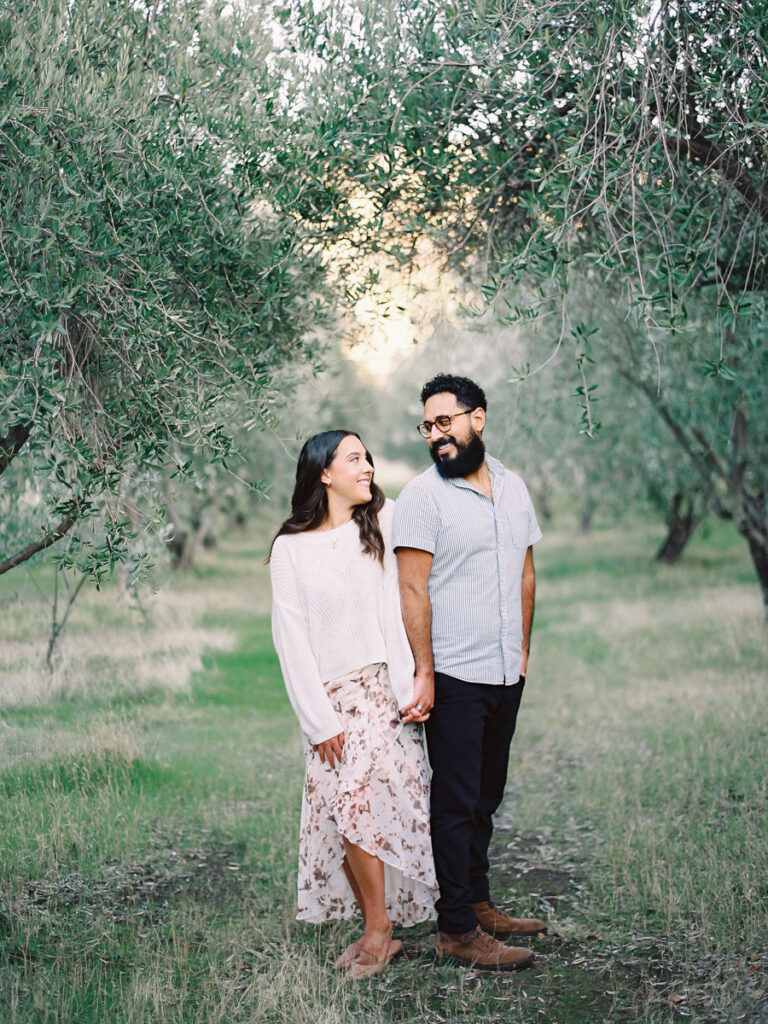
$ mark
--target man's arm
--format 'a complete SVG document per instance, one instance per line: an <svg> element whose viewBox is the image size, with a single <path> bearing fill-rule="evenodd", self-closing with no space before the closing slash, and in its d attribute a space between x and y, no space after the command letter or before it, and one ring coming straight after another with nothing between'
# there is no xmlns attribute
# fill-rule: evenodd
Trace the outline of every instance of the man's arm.
<svg viewBox="0 0 768 1024"><path fill-rule="evenodd" d="M434 702L434 670L431 640L431 606L427 586L433 559L432 553L417 549L400 547L396 551L403 618L406 632L413 655L415 666L413 700L402 709L403 721L426 721ZM421 712L415 707L420 704Z"/></svg>
<svg viewBox="0 0 768 1024"><path fill-rule="evenodd" d="M527 672L527 666L530 648L531 632L534 614L535 594L535 576L532 546L528 546L526 554L522 573L521 586L522 610L522 654L521 675L525 676Z"/></svg>

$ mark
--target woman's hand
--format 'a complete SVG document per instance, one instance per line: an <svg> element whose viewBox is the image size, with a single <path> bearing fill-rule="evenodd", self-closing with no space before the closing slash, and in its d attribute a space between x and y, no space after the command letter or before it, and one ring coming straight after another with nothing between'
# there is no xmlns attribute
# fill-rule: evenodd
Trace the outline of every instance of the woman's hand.
<svg viewBox="0 0 768 1024"><path fill-rule="evenodd" d="M342 750L344 743L344 734L343 732L318 744L313 744L313 749L319 753L320 758L323 763L327 760L332 768L336 768L336 760L340 765L342 757Z"/></svg>
<svg viewBox="0 0 768 1024"><path fill-rule="evenodd" d="M434 705L434 673L415 674L414 681L414 691L412 701L400 710L401 718L404 723L415 722L426 722L429 718L429 713Z"/></svg>

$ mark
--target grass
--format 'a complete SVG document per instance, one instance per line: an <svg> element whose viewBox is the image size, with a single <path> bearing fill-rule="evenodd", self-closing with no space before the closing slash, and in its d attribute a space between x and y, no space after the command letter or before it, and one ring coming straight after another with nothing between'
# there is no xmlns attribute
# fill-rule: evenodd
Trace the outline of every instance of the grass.
<svg viewBox="0 0 768 1024"><path fill-rule="evenodd" d="M334 975L329 965L358 927L354 922L314 928L293 921L302 746L270 643L264 531L230 539L189 577L165 588L141 611L112 590L82 592L52 674L44 668L47 606L40 593L51 579L49 565L3 582L0 597L4 634L0 675L0 1019L13 1023L201 1024L527 1022L573 1023L768 1020L768 702L766 698L766 633L759 594L740 540L723 527L694 540L679 567L655 567L648 559L659 538L640 523L630 529L602 529L587 540L551 528L537 551L538 588L534 654L493 849L492 878L496 900L551 920L550 936L537 942L537 968L510 976L480 974L435 962L428 925L405 933L408 957L377 978L358 986Z"/></svg>

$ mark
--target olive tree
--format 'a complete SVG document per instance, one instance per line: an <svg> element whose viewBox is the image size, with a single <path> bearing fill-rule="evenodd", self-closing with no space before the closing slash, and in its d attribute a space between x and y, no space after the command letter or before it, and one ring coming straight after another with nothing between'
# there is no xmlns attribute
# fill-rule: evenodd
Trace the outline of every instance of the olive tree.
<svg viewBox="0 0 768 1024"><path fill-rule="evenodd" d="M127 538L135 528L121 500L127 485L169 467L183 477L196 457L221 463L234 458L233 434L252 427L274 401L274 372L292 361L314 357L315 343L308 328L324 315L324 269L294 219L281 212L264 178L255 183L253 168L271 163L284 126L284 108L277 102L283 78L271 41L272 15L268 5L245 7L180 0L149 4L96 0L42 0L34 5L10 2L0 11L0 45L3 53L0 128L0 499L2 511L0 574L67 536L77 536L67 558L98 577L126 555Z"/></svg>
<svg viewBox="0 0 768 1024"><path fill-rule="evenodd" d="M768 49L763 8L727 0L663 0L659 3L604 0L522 0L512 3L358 4L356 20L344 15L344 3L297 13L292 23L296 44L315 57L313 87L329 97L316 126L325 170L291 180L293 202L318 233L346 232L358 247L383 247L402 264L418 259L418 242L425 234L472 282L483 282L488 296L512 296L521 283L535 296L512 312L522 324L535 317L557 325L555 345L568 344L583 379L579 387L587 430L595 418L589 358L607 358L646 397L720 513L731 518L746 540L768 605L768 553L764 309L768 291L768 123ZM571 293L587 282L597 303L613 305L630 328L602 338L591 355L585 342L599 325L574 321Z"/></svg>

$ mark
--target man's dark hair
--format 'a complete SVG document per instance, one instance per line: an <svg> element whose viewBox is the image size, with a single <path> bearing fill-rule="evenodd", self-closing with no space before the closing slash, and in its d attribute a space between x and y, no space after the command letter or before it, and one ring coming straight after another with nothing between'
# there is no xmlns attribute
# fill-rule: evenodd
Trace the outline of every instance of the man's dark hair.
<svg viewBox="0 0 768 1024"><path fill-rule="evenodd" d="M423 405L432 396L442 393L452 393L463 408L470 410L477 408L487 409L487 403L484 391L472 379L446 374L438 374L424 385L421 391L421 401Z"/></svg>

